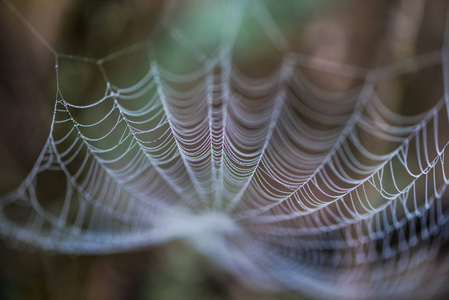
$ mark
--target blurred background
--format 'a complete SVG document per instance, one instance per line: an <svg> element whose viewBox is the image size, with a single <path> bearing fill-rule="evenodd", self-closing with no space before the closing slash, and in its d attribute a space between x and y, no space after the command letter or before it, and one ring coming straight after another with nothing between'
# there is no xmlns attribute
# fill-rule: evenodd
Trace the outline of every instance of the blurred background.
<svg viewBox="0 0 449 300"><path fill-rule="evenodd" d="M84 57L101 58L158 34L157 59L169 69L179 72L192 68L177 52L177 47L166 41L166 32L159 33L158 23L169 22L181 28L206 52L213 51L214 39L222 24L222 5L217 1L131 0L100 1L74 0L22 0L11 2L24 18L22 19L4 3L0 1L0 194L5 194L20 184L33 166L49 134L55 98L54 56L46 43L55 48L57 52ZM0 240L0 299L249 299L299 299L294 295L276 295L250 291L217 268L182 241L175 241L170 244L123 254L75 257L44 252L29 246ZM265 1L279 27L288 39L293 50L314 57L366 68L373 68L440 49L443 41L447 1L403 0L352 0L282 1ZM429 108L437 101L442 89L441 65L403 77L389 80L378 87L379 93L390 96L392 106L402 113L415 113ZM85 104L102 96L105 84L99 73L81 62L67 59L60 84L70 102ZM235 61L250 74L260 76L279 61L263 40L255 34L259 29L243 24L242 35L236 46ZM145 72L138 53L124 60L112 59L108 71L116 84L122 86L136 82ZM337 91L347 89L352 83L346 79L312 70L306 70L309 79L326 90ZM33 35L26 21L41 34L42 40Z"/></svg>

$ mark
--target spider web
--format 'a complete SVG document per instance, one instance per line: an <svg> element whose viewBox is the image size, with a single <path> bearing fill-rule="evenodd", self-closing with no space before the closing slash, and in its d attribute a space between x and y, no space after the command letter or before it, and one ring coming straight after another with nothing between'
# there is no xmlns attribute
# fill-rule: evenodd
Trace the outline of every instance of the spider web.
<svg viewBox="0 0 449 300"><path fill-rule="evenodd" d="M263 3L255 1L227 1L224 21L216 47L209 53L201 48L173 21L164 17L158 26L191 58L196 69L184 73L170 71L154 54L158 50L153 37L100 59L68 55L56 51L10 3L4 0L5 5L22 21L55 57L56 97L50 134L34 167L20 186L0 199L0 233L6 238L24 242L54 251L79 254L117 252L161 243L173 238L185 237L219 264L249 285L266 288L295 290L317 297L367 298L412 295L429 296L429 290L420 287L440 284L449 264L443 247L448 239L448 212L446 188L449 182L445 158L449 129L447 92L429 109L416 114L400 114L390 107L377 90L380 81L432 67L440 67L447 89L447 47L374 69L366 69L315 58L291 51L289 43ZM277 68L262 77L254 78L244 73L234 61L237 37L248 15L258 25L260 31L281 56ZM95 67L104 79L104 96L87 104L77 104L66 98L60 79L66 61L75 61ZM132 84L124 87L114 84L105 66L110 62L138 52L144 53L145 73ZM320 88L308 78L304 67L351 79L355 84L345 91L331 92ZM41 181L52 177L65 194L55 199L46 199L39 192Z"/></svg>

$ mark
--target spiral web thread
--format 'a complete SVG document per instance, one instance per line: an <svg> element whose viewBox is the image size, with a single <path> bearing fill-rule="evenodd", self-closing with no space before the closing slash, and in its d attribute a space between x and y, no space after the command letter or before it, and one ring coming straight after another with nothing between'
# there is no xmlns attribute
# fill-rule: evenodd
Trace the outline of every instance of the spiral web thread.
<svg viewBox="0 0 449 300"><path fill-rule="evenodd" d="M417 115L401 115L389 109L375 88L379 81L433 66L440 66L447 90L449 65L446 48L374 69L365 69L318 59L289 51L288 42L262 2L250 1L243 2L229 1L220 44L210 57L188 41L181 28L173 27L167 22L161 25L171 33L171 38L193 56L203 66L194 72L180 75L166 70L150 55L152 47L150 39L101 59L84 58L58 53L8 1L2 1L22 21L55 57L56 97L50 135L34 167L20 186L0 199L0 232L5 237L61 252L78 254L115 252L160 243L172 238L186 236L213 259L248 284L270 288L287 288L318 297L333 296L363 298L405 295L426 296L432 288L422 289L423 285L438 286L449 266L444 247L448 239L448 210L446 190L449 181L444 154L449 143L448 96L446 91L432 108ZM257 79L247 77L233 64L233 46L244 14L250 14L283 57L279 67L267 76ZM103 97L87 105L77 105L70 102L59 87L60 59L78 61L95 66L104 77L105 92ZM110 80L103 64L142 49L147 54L147 72L136 84L126 87L115 86ZM302 71L302 66L351 78L361 83L343 92L327 92L314 85ZM65 179L65 197L52 202L38 196L39 179L51 173Z"/></svg>

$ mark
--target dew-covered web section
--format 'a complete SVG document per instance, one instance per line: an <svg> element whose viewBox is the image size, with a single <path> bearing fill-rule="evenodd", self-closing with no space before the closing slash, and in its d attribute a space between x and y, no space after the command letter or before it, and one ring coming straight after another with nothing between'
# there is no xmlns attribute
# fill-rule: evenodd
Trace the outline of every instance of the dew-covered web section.
<svg viewBox="0 0 449 300"><path fill-rule="evenodd" d="M449 139L449 36L441 49L374 68L363 68L311 57L294 51L263 1L227 1L217 44L213 51L204 51L174 22L165 18L158 26L197 67L189 72L177 73L164 66L155 54L157 46L153 37L99 59L59 53L8 0L3 0L0 5L21 21L53 56L55 61L56 93L51 131L36 164L19 187L0 197L0 232L3 237L58 252L80 254L117 252L159 244L174 238L186 238L218 264L252 287L279 290L294 290L312 297L370 298L411 295L424 297L444 283L449 264L446 246L449 238L447 185L449 176L445 155ZM412 114L400 114L379 91L381 82L429 68L438 69L445 87L431 107ZM251 19L279 57L277 66L261 77L252 77L242 71L234 61L237 40L246 19ZM96 69L103 78L104 96L82 105L73 102L60 86L65 66L69 62L76 62ZM131 85L119 87L110 77L107 64L138 52L144 54L141 63L147 71ZM305 68L348 78L353 84L341 91L326 91L309 79ZM39 191L41 182L50 179L64 188L58 199L45 199Z"/></svg>

